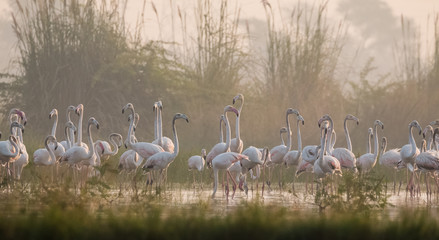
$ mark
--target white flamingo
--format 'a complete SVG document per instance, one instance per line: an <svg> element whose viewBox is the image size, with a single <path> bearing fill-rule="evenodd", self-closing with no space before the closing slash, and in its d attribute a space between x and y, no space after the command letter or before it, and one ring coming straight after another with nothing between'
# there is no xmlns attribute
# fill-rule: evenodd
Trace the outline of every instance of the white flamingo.
<svg viewBox="0 0 439 240"><path fill-rule="evenodd" d="M239 184L240 186L244 184L244 189L247 195L247 193L248 189L246 181L246 177L248 172L252 173L252 169L256 169L256 176L252 177L254 179L259 178L260 173L260 169L258 169L258 166L263 165L265 161L266 162L269 151L268 147L264 147L262 150L253 146L251 146L247 148L241 153L248 157L248 159L243 159L240 161L240 165L242 168L241 173L242 171L243 176Z"/></svg>
<svg viewBox="0 0 439 240"><path fill-rule="evenodd" d="M55 165L57 160L53 150L54 150L54 148L57 148L57 144L56 137L52 135L48 135L45 139L44 142L45 147L43 152L43 149L39 149L34 152L33 159L34 164L38 166L48 166ZM53 148L48 144L52 143L55 147Z"/></svg>
<svg viewBox="0 0 439 240"><path fill-rule="evenodd" d="M159 152L163 152L165 150L160 146L152 143L144 142L133 142L132 139L134 121L133 117L130 122L130 124L127 137L125 141L126 146L130 149L132 149L138 153L142 158L147 159L151 156ZM123 113L127 110L131 111L131 115L135 117L135 113L133 105L129 102L127 105L123 107L122 112Z"/></svg>
<svg viewBox="0 0 439 240"><path fill-rule="evenodd" d="M229 105L224 108L224 113L222 117L226 127L226 143L222 142L215 144L207 155L206 159L206 163L209 167L210 166L213 159L218 155L225 152L230 151L231 138L229 121L227 116L227 112L234 112L238 117L239 113L238 110L230 105Z"/></svg>
<svg viewBox="0 0 439 240"><path fill-rule="evenodd" d="M426 147L426 151L421 152L415 159L415 163L418 168L421 172L425 172L425 179L427 191L427 196L432 194L432 192L428 182L429 174L435 174L435 172L439 171L439 152L436 150L428 150L428 147ZM437 128L435 129L434 130L432 137L431 135L433 145L437 145L435 139L437 134L439 134L439 129ZM425 145L425 140L423 140L423 145Z"/></svg>
<svg viewBox="0 0 439 240"><path fill-rule="evenodd" d="M328 126L328 124L326 124L318 123L320 124L323 131L321 141L321 146L320 154L313 166L313 171L315 176L319 179L326 177L326 175L340 174L341 175L342 173L340 164L338 160L334 157L330 155L325 155L327 146ZM332 131L332 129L329 130Z"/></svg>
<svg viewBox="0 0 439 240"><path fill-rule="evenodd" d="M93 166L91 167L97 166L97 155L93 146L93 141L91 133L91 125L95 125L98 130L99 128L99 124L97 120L92 116L88 121L87 129L88 141L88 147L87 149L81 146L74 146L67 150L61 159L61 162L67 162L70 166L77 165L82 165L86 167L85 176L82 177L82 180L85 181L85 179L88 175L88 166Z"/></svg>
<svg viewBox="0 0 439 240"><path fill-rule="evenodd" d="M188 160L188 169L192 171L193 173L193 186L195 189L195 171L201 172L204 168L206 156L206 150L204 149L201 150L201 155L197 155L191 156ZM200 175L201 177L203 176L201 175ZM201 182L202 184L202 179Z"/></svg>
<svg viewBox="0 0 439 240"><path fill-rule="evenodd" d="M144 159L140 156L137 153L137 152L131 149L129 149L123 153L120 157L118 166L119 170L125 170L130 171L135 170L140 166ZM136 127L139 120L139 116L136 112L135 114L134 121L133 125L134 125L132 130L130 142L137 142L137 140L134 134L134 130ZM130 123L133 116L129 115L128 121L129 119Z"/></svg>
<svg viewBox="0 0 439 240"><path fill-rule="evenodd" d="M347 148L336 148L332 150L331 155L338 159L340 163L340 165L344 168L352 169L356 169L356 159L355 155L352 151L352 146L350 137L349 132L347 126L347 121L349 120L356 121L356 122L358 126L359 122L358 118L350 114L349 114L345 117L344 122L344 130L346 138L347 146Z"/></svg>
<svg viewBox="0 0 439 240"><path fill-rule="evenodd" d="M287 134L287 146L285 145L280 145L273 147L270 151L270 163L277 165L284 163L283 159L286 153L290 151L291 149L291 130L289 120L289 115L291 114L295 114L297 118L300 115L298 110L290 108L288 108L286 112L286 116ZM279 181L279 185L282 189L281 181L282 177L282 168L280 170ZM269 187L271 184L271 180L269 180L268 185ZM269 174L269 179L271 179L271 174Z"/></svg>
<svg viewBox="0 0 439 240"><path fill-rule="evenodd" d="M415 120L409 124L409 144L404 145L401 149L400 152L401 158L401 162L397 166L406 165L407 169L411 172L411 177L407 181L407 191L410 191L411 195L412 197L413 195L414 186L413 179L415 167L415 160L417 156L420 152L416 145L412 132L412 128L415 127L419 130L419 134L423 133L422 132L422 129L418 122Z"/></svg>
<svg viewBox="0 0 439 240"><path fill-rule="evenodd" d="M178 114L175 114L172 122L172 126L174 138L175 148L173 152L174 153L166 152L167 151L157 153L147 158L145 165L142 168L145 170L149 169L156 170L160 170L159 186L160 186L163 169L164 171L174 160L177 156L179 152L179 143L175 122L178 119L183 119L187 121L185 122L189 122L189 121L188 117L184 114L180 113L176 113Z"/></svg>
<svg viewBox="0 0 439 240"><path fill-rule="evenodd" d="M387 151L386 152L387 144L387 139L386 137L382 137L381 146L381 152L379 158L379 164L393 171L394 173L394 178L393 182L394 190L394 194L396 191L396 174L399 168L403 167L402 166L398 167L398 164L401 160L400 148L391 149Z"/></svg>
<svg viewBox="0 0 439 240"><path fill-rule="evenodd" d="M18 143L20 150L20 154L19 158L12 162L13 166L14 176L17 180L20 180L21 178L21 174L23 169L29 162L29 156L27 152L26 146L24 145L23 138L23 132L17 127L15 133L16 131Z"/></svg>
<svg viewBox="0 0 439 240"><path fill-rule="evenodd" d="M296 166L296 169L302 160L302 145L300 129L300 124L301 122L303 126L304 124L304 120L302 116L298 114L297 119L297 130L298 146L298 150L296 150L288 151L285 155L283 159L283 161L287 167L292 166ZM294 193L295 189L295 179L293 176L293 184L292 188Z"/></svg>
<svg viewBox="0 0 439 240"><path fill-rule="evenodd" d="M19 124L19 123L15 121L10 124L10 135L6 141L0 141L0 161L1 165L6 166L7 175L12 176L11 172L12 168L11 164L19 158L21 154L21 150L20 148L19 141L15 135L14 134L15 128L20 128L22 132L24 128L23 124Z"/></svg>
<svg viewBox="0 0 439 240"><path fill-rule="evenodd" d="M357 167L360 169L361 173L366 173L370 171L375 165L377 161L378 153L378 136L377 127L379 126L383 129L385 128L384 127L383 123L379 120L375 120L374 125L374 133L373 131L374 138L374 153L366 153L360 156L357 161Z"/></svg>
<svg viewBox="0 0 439 240"><path fill-rule="evenodd" d="M54 122L52 128L51 133L50 135L54 136L56 139L56 130L58 122L58 113L57 109L52 109L52 110L49 114L49 119L50 119L54 118ZM57 142L57 146L55 149L55 146L51 145L52 141L51 143L50 141L49 146L53 148L52 149L54 152L57 161L62 157L65 151L65 149L63 145L61 143Z"/></svg>
<svg viewBox="0 0 439 240"><path fill-rule="evenodd" d="M71 105L67 107L66 114L66 122L71 122L71 120L70 116L71 112L75 112L76 108L75 106ZM68 128L69 131L67 135L66 133L66 138L67 140L67 136L69 137L69 141L72 143L75 143L75 133L72 128ZM69 145L66 140L64 140L60 142L63 146L65 150L69 149L72 145ZM76 127L75 128L76 130Z"/></svg>
<svg viewBox="0 0 439 240"><path fill-rule="evenodd" d="M226 178L227 178L226 193L227 201L228 199L229 189L228 185L228 181L229 177L230 177L233 183L233 191L237 190L236 189L236 185L237 185L234 179L228 169L236 162L241 160L244 159L248 159L248 157L242 154L237 153L233 152L225 152L216 156L212 161L212 166L214 174L214 187L212 197L213 199L217 190L218 182L218 171L221 170L225 170L227 175ZM233 193L232 198L234 194L235 193ZM228 132L230 131L229 129Z"/></svg>
<svg viewBox="0 0 439 240"><path fill-rule="evenodd" d="M111 156L115 156L118 152L118 150L122 145L122 137L120 134L116 133L111 133L109 136L109 142L101 140L97 140L94 144L97 154L98 154L101 161L105 161L109 159ZM110 142L112 144L113 148L113 150L111 150Z"/></svg>
<svg viewBox="0 0 439 240"><path fill-rule="evenodd" d="M424 129L422 133L424 139L427 139L426 142L426 149L428 150L432 150L433 135L434 131L432 126L431 125L427 125ZM428 140L426 137L428 136Z"/></svg>
<svg viewBox="0 0 439 240"><path fill-rule="evenodd" d="M238 113L239 113L236 118L235 133L236 137L232 139L231 140L230 150L233 152L241 153L243 150L243 142L240 136L240 119L242 110L244 103L244 98L243 94L240 93L234 97L233 100L233 104L235 104L239 99L241 102L241 104L238 109Z"/></svg>
<svg viewBox="0 0 439 240"><path fill-rule="evenodd" d="M82 142L82 126L83 118L84 108L83 104L79 104L75 109L75 112L79 117L77 128L77 139L76 146L80 146L88 150L88 146L86 143Z"/></svg>
<svg viewBox="0 0 439 240"><path fill-rule="evenodd" d="M173 153L175 148L174 144L170 138L163 136L162 117L162 112L163 106L161 101L159 101L154 104L153 109L154 110L156 115L157 125L155 128L157 128L157 137L152 143L160 146L167 152Z"/></svg>

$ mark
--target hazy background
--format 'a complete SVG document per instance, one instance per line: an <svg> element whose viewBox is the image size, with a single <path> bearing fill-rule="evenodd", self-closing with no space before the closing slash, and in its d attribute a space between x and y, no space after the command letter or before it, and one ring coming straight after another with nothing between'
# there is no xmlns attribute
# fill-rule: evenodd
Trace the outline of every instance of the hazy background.
<svg viewBox="0 0 439 240"><path fill-rule="evenodd" d="M345 144L342 126L343 117L349 112L361 118L361 125L351 129L355 152L364 152L367 130L376 118L381 119L386 126L384 135L390 136L390 146L399 146L407 141L407 124L416 118L423 126L439 115L421 107L428 103L434 105L436 99L420 100L421 89L412 94L409 88L411 80L416 79L423 83L435 78L422 67L423 75L431 77L410 78L401 68L413 69L405 63L397 62L404 58L397 54L415 54L410 57L428 66L434 65L429 55L435 50L434 19L439 7L439 2L431 0L371 0L367 1L357 0L303 1L269 1L272 11L273 29L286 32L293 12L301 6L305 17L316 17L304 13L310 9L325 5L324 20L329 29L337 29L344 34L327 36L342 36L338 41L326 37L323 41L340 43L317 66L328 64L332 59L337 59L334 65L318 73L322 83L312 82L313 76L296 73L298 65L292 66L285 76L308 76L310 80L295 80L288 86L281 82L280 89L285 88L286 93L277 95L274 88L270 90L270 81L277 82L275 73L272 80L260 60L269 57L267 41L269 34L267 12L260 0L243 0L239 1L227 1L227 16L233 19L239 10L239 18L237 22L236 39L240 39L236 49L244 50L246 59L243 65L236 64L237 69L233 69L233 63L225 72L234 72L237 81L227 91L220 89L227 79L223 79L211 87L200 82L185 82L185 79L197 79L196 71L183 71L181 82L174 82L175 76L166 77L166 73L157 73L146 80L153 79L156 74L163 74L166 81L160 79L144 83L142 79L137 79L139 89L132 83L118 83L114 80L114 88L123 88L119 94L109 91L106 97L89 97L98 93L107 94L99 86L112 87L106 81L113 76L117 79L124 78L123 71L112 74L111 67L93 78L92 89L81 84L71 87L75 94L58 93L63 101L45 105L39 104L34 100L16 104L30 115L29 130L34 135L48 133L51 124L45 117L54 106L59 109L61 122L65 121L64 112L68 104L84 103L87 118L95 111L104 127L98 133L102 138L114 131L126 134L127 124L120 110L126 102L133 102L141 117L139 136L148 141L152 140L152 104L159 99L164 102L164 135L171 137L170 120L175 112L186 112L192 120L188 126L180 123L179 130L182 144L190 149L209 148L218 140L217 120L225 105L232 103L232 97L241 91L247 97L242 116L241 134L245 145L267 145L271 147L279 144L278 129L285 125L284 111L287 107L298 108L306 120L303 132L305 145L318 142L318 130L315 125L319 117L326 113L331 114L336 122L339 138L337 146ZM183 42L196 42L198 34L196 29L197 1L171 1L128 1L124 17L126 26L131 32L139 31L143 43L158 41L168 50L180 53L178 60L191 63L193 50ZM14 63L18 60L17 38L12 29L11 13L17 11L16 0L1 0L0 5L0 66L1 72L22 73ZM49 94L35 90L28 81L28 94L43 95ZM215 15L220 11L219 6L212 4L211 12ZM403 35L402 26L410 26L410 34ZM5 118L0 129L4 132L8 132ZM144 22L142 28L136 29L140 20ZM232 56L229 60L239 58L240 54ZM204 79L208 72L204 72L199 79ZM327 87L334 89L320 94ZM7 112L10 104L5 106L3 112ZM295 121L291 120L295 135ZM181 24L183 18L186 24L184 29ZM282 82L289 77L279 77ZM9 77L1 81L12 81ZM39 141L45 137L34 137ZM59 127L58 134L64 133ZM318 84L322 89L314 89ZM315 20L310 20L311 27ZM410 47L417 48L410 52ZM144 61L150 63L153 59Z"/></svg>

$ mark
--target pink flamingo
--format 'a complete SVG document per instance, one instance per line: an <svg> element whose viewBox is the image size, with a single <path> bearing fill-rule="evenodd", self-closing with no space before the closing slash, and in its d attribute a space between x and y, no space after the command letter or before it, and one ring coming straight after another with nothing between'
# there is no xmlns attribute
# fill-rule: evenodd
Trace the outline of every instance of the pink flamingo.
<svg viewBox="0 0 439 240"><path fill-rule="evenodd" d="M284 163L283 159L286 153L291 150L291 130L289 120L289 115L291 114L295 114L297 118L300 115L298 110L290 108L288 108L286 112L286 120L288 137L287 140L287 146L283 145L279 145L274 147L270 150L270 163L277 165L280 164ZM279 185L281 189L282 187L281 181L282 177L282 169L280 169L279 181ZM269 186L271 185L271 181L269 180L267 183L268 187ZM269 179L272 179L271 178L271 174L269 174Z"/></svg>
<svg viewBox="0 0 439 240"><path fill-rule="evenodd" d="M233 100L233 104L235 104L239 99L241 102L241 104L238 109L238 113L239 113L236 118L236 123L235 132L236 137L232 139L231 140L230 150L233 152L241 153L243 150L243 142L241 138L240 137L240 119L242 110L244 103L244 98L243 94L240 93L234 97Z"/></svg>
<svg viewBox="0 0 439 240"><path fill-rule="evenodd" d="M211 165L212 160L218 155L225 152L230 151L231 138L230 133L230 126L229 121L227 116L227 112L234 112L238 117L239 113L238 110L230 105L229 105L224 108L224 113L222 117L221 117L223 120L226 126L226 142L221 142L214 145L208 154L206 158L206 163L208 166Z"/></svg>
<svg viewBox="0 0 439 240"><path fill-rule="evenodd" d="M357 166L361 171L361 173L366 173L370 171L375 165L377 161L378 153L378 138L377 127L379 126L383 129L385 128L384 127L383 123L379 120L375 120L374 125L374 134L373 132L374 138L374 153L366 153L360 156L357 161Z"/></svg>
<svg viewBox="0 0 439 240"><path fill-rule="evenodd" d="M151 169L156 170L160 170L159 185L160 187L161 180L163 176L162 175L163 170L165 170L174 160L177 156L179 152L179 144L178 137L176 129L175 122L178 119L183 119L187 121L185 122L189 122L189 121L188 117L184 114L180 113L178 113L174 115L174 117L172 123L173 134L174 136L175 148L173 153L167 152L165 151L156 153L148 158L145 164L142 168L144 170Z"/></svg>
<svg viewBox="0 0 439 240"><path fill-rule="evenodd" d="M163 136L162 117L162 112L163 106L161 101L159 101L155 103L153 107L153 111L155 112L156 118L155 131L157 132L157 136L155 136L156 139L151 143L156 144L160 146L164 149L164 151L172 153L173 152L175 147L174 144L170 138Z"/></svg>

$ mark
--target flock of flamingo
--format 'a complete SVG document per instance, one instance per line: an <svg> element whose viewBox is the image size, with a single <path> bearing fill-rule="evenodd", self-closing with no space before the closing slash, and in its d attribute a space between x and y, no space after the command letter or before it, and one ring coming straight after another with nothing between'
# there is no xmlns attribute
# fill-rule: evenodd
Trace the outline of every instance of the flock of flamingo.
<svg viewBox="0 0 439 240"><path fill-rule="evenodd" d="M322 116L317 123L320 129L320 144L309 145L302 148L300 125L304 123L304 119L297 109L288 108L285 116L286 126L280 129L281 144L270 149L251 146L245 149L240 134L240 117L245 98L241 93L233 98L233 105L240 101L239 108L228 104L220 117L220 140L208 152L203 148L200 155L193 156L188 159L188 168L194 171L194 185L195 183L195 171L202 171L206 166L213 169L214 179L212 198L214 198L218 187L218 174L221 169L224 173L223 180L224 190L228 200L229 192L229 179L233 184L233 196L237 187L247 192L246 178L249 173L253 180L264 174L262 192L266 183L270 187L270 180L265 181L265 168L269 169L269 180L274 166L281 166L279 174L281 178L283 166L296 166L296 177L305 172L311 172L318 180L335 174L342 175L342 171L352 171L356 174L367 174L377 163L394 170L395 176L398 169L407 168L411 175L407 182L407 190L413 195L416 190L415 179L419 179L416 172L425 173L427 195L432 193L428 179L434 177L439 190L439 185L435 174L439 169L439 154L436 139L439 129L431 126L439 126L439 120L433 121L423 130L416 120L411 122L408 127L409 143L400 148L386 151L387 139L383 137L380 145L377 130L385 125L378 119L368 131L368 147L367 152L357 158L352 151L352 145L347 125L348 121L353 121L359 124L359 119L349 113L344 120L344 132L346 137L347 147L334 148L336 137L332 118L328 115ZM92 128L99 128L99 122L93 117L88 118L87 133L88 144L82 141L82 127L84 108L82 104L67 107L66 120L64 127L65 140L58 142L56 135L58 120L58 111L54 108L49 115L49 119L54 119L51 134L45 138L44 147L35 151L32 158L34 165L55 166L64 163L72 167L74 176L82 181L91 175L100 175L95 167L118 153L118 149L123 145L128 149L120 156L118 168L122 171L134 171L140 168L149 174L147 183L151 185L154 180L160 185L166 178L166 170L179 153L179 144L176 126L177 119L189 120L185 114L179 113L175 114L172 121L173 139L163 136L162 125L162 101L153 104L155 118L153 142L139 142L135 136L135 130L140 116L135 112L133 104L129 103L122 108L122 114L127 113L129 124L127 135L124 141L121 134L113 133L109 135L108 142L103 140L92 141ZM27 120L24 112L15 108L9 112L10 134L7 141L0 141L0 160L8 177L20 180L22 169L29 163L29 156L23 141L23 131ZM290 126L290 116L296 117L297 138L298 146L297 150L292 150L292 130ZM228 113L236 115L236 137L232 139ZM420 150L416 145L412 131L415 127L424 137ZM80 117L76 126L71 120L72 111ZM225 142L223 138L223 126L225 126ZM282 137L287 134L286 143ZM373 153L371 146L373 141Z"/></svg>

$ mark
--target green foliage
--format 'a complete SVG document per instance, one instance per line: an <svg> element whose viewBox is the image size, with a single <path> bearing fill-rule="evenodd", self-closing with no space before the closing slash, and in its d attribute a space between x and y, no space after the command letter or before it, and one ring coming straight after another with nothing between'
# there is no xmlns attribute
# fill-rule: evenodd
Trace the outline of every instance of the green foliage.
<svg viewBox="0 0 439 240"><path fill-rule="evenodd" d="M321 211L325 210L328 205L333 211L345 213L363 213L370 214L370 210L380 209L384 209L388 203L386 194L385 193L385 184L384 177L371 173L360 176L349 171L345 171L343 175L339 180L337 177L335 182L331 179L327 178L323 179L322 183L315 196L314 201Z"/></svg>

